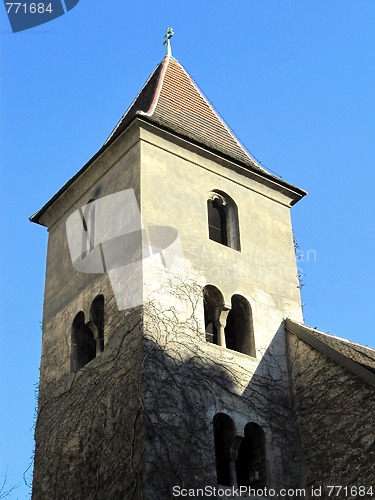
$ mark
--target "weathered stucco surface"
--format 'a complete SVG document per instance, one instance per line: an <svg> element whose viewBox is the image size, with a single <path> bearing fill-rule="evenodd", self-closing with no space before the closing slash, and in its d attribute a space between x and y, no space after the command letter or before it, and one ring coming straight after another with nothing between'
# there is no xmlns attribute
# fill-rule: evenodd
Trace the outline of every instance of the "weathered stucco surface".
<svg viewBox="0 0 375 500"><path fill-rule="evenodd" d="M204 333L195 317L187 318L176 323L172 310L164 311L156 302L145 307L144 330L146 341L145 348L150 350L145 365L145 386L146 440L146 456L147 498L172 498L171 489L173 485L195 488L217 485L213 428L213 418L216 413L227 413L235 422L237 435L244 436L244 426L249 422L256 422L264 428L266 438L268 486L276 489L298 487L300 478L298 451L298 441L291 408L289 379L283 368L286 362L286 353L279 350L283 342L283 327L278 330L273 341L259 362L248 356L205 342ZM197 297L192 287L185 285L192 298Z"/></svg>
<svg viewBox="0 0 375 500"><path fill-rule="evenodd" d="M289 209L291 195L287 190L183 141L145 124L134 123L126 134L114 142L51 206L43 216L43 221L49 228L49 237L43 327L43 345L37 426L33 500L136 499L158 500L172 498L172 485L206 486L216 484L213 418L216 413L224 412L233 418L239 436L248 422L255 422L265 429L268 481L271 487L298 487L300 479L297 433L291 409L291 383L288 372L283 319L288 316L300 321L301 311ZM149 287L157 291L143 307L119 312L107 275L76 273L70 260L65 227L67 216L89 201L128 188L134 188L144 222L149 225L177 228L183 252L168 271L149 258L142 261L142 278L145 290ZM202 287L210 283L220 289L228 306L233 294L242 294L252 307L256 353L253 357L205 342ZM76 373L70 373L71 329L74 316L82 310L87 318L91 302L99 293L105 297L104 333L104 351ZM209 240L207 224L207 193L214 189L226 192L238 205L241 242L241 252Z"/></svg>
<svg viewBox="0 0 375 500"><path fill-rule="evenodd" d="M58 383L54 381L51 385L44 383L39 395L39 406L36 430L36 444L33 489L33 499L42 500L47 499L95 500L101 498L140 498L143 483L144 427L142 406L139 396L142 392L143 372L142 326L140 312L135 310L120 317L116 312L114 300L106 301L107 331L111 332L103 353L74 374L65 372Z"/></svg>
<svg viewBox="0 0 375 500"><path fill-rule="evenodd" d="M374 388L291 333L289 339L291 375L293 382L294 404L300 430L302 454L304 458L304 474L306 485L325 486L329 485L350 486L373 486L375 479L374 465L375 461L375 401Z"/></svg>

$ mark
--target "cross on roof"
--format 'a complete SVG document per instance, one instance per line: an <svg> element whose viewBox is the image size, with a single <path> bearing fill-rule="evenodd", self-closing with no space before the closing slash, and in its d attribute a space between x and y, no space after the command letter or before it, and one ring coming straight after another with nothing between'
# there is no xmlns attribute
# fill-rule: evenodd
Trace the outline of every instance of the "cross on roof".
<svg viewBox="0 0 375 500"><path fill-rule="evenodd" d="M167 46L166 47L166 55L170 57L172 56L171 46L170 41L171 38L174 34L173 28L167 28L164 36L164 40L163 45Z"/></svg>

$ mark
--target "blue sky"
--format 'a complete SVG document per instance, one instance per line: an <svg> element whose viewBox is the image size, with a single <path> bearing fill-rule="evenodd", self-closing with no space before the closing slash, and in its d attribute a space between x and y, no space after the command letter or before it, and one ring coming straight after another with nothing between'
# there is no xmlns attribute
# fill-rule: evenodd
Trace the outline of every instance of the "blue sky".
<svg viewBox="0 0 375 500"><path fill-rule="evenodd" d="M28 222L28 217L34 213L99 149L148 76L164 55L163 38L166 26L174 27L173 54L185 67L244 144L265 167L309 192L308 196L292 209L295 235L303 252L311 251L309 262L299 262L305 284L302 292L305 320L309 325L366 345L375 346L374 331L375 316L373 284L375 277L374 251L375 125L375 2L371 0L289 0L175 1L80 0L79 4L67 14L47 24L22 32L12 34L4 9L0 9L0 42L1 72L0 118L1 138L0 154L2 261L1 283L2 325L1 359L0 476L7 472L9 486L22 481L22 475L29 465L33 447L33 430L41 341L41 327L47 231ZM28 499L28 488L24 484L12 493L11 498Z"/></svg>

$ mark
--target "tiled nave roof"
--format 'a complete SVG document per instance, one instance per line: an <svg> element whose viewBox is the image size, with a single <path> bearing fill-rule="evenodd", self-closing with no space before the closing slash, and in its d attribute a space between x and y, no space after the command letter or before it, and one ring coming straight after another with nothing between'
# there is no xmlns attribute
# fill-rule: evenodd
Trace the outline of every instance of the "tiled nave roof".
<svg viewBox="0 0 375 500"><path fill-rule="evenodd" d="M325 355L339 363L350 371L361 377L371 384L375 386L375 350L371 348L328 334L286 318L285 327L288 332L295 335Z"/></svg>

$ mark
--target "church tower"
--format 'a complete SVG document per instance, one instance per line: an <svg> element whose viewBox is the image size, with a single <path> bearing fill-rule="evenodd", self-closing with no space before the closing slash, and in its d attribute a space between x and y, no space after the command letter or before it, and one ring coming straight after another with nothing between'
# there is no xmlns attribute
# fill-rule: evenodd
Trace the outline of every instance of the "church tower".
<svg viewBox="0 0 375 500"><path fill-rule="evenodd" d="M175 498L181 488L227 487L278 488L299 486L297 434L291 407L284 324L285 318L302 321L301 305L289 209L305 195L304 191L267 172L242 146L169 50L101 149L31 220L48 228L49 234L43 320L43 334L33 491L33 500L131 500L159 500Z"/></svg>

